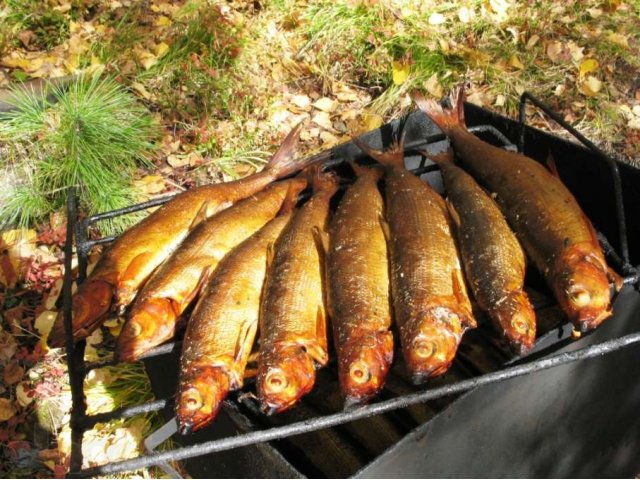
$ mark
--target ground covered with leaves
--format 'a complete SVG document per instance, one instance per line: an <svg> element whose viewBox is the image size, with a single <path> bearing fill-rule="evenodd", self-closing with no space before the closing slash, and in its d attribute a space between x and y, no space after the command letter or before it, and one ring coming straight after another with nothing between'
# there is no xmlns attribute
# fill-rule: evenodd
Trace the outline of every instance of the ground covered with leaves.
<svg viewBox="0 0 640 480"><path fill-rule="evenodd" d="M136 105L151 121L143 121L149 135L125 138L124 151L139 152L140 161L126 164L127 183L120 195L124 204L182 190L198 184L241 177L260 167L294 124L304 119L301 155L324 150L400 116L413 108L407 93L415 87L438 99L463 81L468 84L468 101L513 117L521 93L528 90L546 102L590 138L625 161L638 163L640 144L640 3L636 0L549 1L465 0L444 2L428 0L271 1L55 0L6 0L0 3L0 89L6 89L25 81L40 89L48 79L60 78L63 88L81 74L114 82ZM83 205L86 214L106 209L113 197L101 198L108 175L95 182L77 177L62 178L54 165L43 178L42 197L29 198L30 217L20 222L4 218L0 262L2 329L0 333L0 367L4 379L0 394L0 475L62 475L67 467L69 390L61 351L48 351L43 342L56 312L62 273L62 244L65 236L64 197L53 195L72 183L96 192ZM41 145L53 145L44 157L76 158L78 165L87 165L86 152L77 150L74 133L84 123L61 101L51 105L36 123L18 123L0 139L0 169L8 181L6 198L17 198L19 178L37 171L24 167ZM96 427L87 437L87 464L97 464L136 454L153 418ZM150 388L139 366L98 372L87 384L101 401L90 402L93 409L123 405ZM105 355L120 325L116 319L91 340L90 355ZM560 132L552 122L531 109L528 121L541 128ZM103 156L93 155L89 172L100 171ZM96 119L96 109L80 113ZM125 225L103 226L105 232ZM30 137L16 137L19 132L30 132ZM0 103L9 97L0 90Z"/></svg>

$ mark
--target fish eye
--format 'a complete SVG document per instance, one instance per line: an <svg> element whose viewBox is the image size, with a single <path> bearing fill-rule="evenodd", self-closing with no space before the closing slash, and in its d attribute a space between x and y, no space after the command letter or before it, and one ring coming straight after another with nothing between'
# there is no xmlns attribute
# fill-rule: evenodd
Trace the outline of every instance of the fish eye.
<svg viewBox="0 0 640 480"><path fill-rule="evenodd" d="M276 394L281 392L285 390L288 386L288 382L287 377L283 371L279 369L275 369L268 372L265 380L266 386L267 391L272 394Z"/></svg>
<svg viewBox="0 0 640 480"><path fill-rule="evenodd" d="M361 361L357 361L352 363L349 370L349 375L352 380L356 383L361 384L368 382L371 378L371 373L368 367Z"/></svg>
<svg viewBox="0 0 640 480"><path fill-rule="evenodd" d="M188 410L198 410L202 407L203 403L202 401L202 397L197 389L192 388L183 393L182 398L184 404Z"/></svg>
<svg viewBox="0 0 640 480"><path fill-rule="evenodd" d="M435 355L437 351L437 347L435 342L428 340L421 339L417 339L413 344L413 348L417 356L424 359L427 359Z"/></svg>
<svg viewBox="0 0 640 480"><path fill-rule="evenodd" d="M527 333L529 329L529 325L521 315L514 315L511 320L511 324L517 333L521 334L525 334Z"/></svg>
<svg viewBox="0 0 640 480"><path fill-rule="evenodd" d="M136 337L140 335L142 332L142 326L137 322L130 322L127 328L128 335L132 337Z"/></svg>
<svg viewBox="0 0 640 480"><path fill-rule="evenodd" d="M590 293L586 289L579 287L573 287L568 291L569 297L570 302L574 305L578 307L584 307L588 305L591 301L591 297Z"/></svg>

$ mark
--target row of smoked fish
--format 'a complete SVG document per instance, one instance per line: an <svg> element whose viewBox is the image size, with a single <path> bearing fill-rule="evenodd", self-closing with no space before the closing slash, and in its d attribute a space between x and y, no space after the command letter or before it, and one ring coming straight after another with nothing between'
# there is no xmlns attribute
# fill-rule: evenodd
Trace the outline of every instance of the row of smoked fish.
<svg viewBox="0 0 640 480"><path fill-rule="evenodd" d="M183 343L176 411L181 433L197 430L211 421L228 392L241 387L257 335L259 339L256 379L258 397L267 412L280 412L292 406L314 386L316 368L328 362L327 327L331 318L340 385L347 404L366 401L381 390L394 356L393 318L406 368L416 382L444 373L451 364L464 332L476 326L467 289L518 353L529 351L535 340L535 312L524 290L525 252L545 278L559 304L577 328L583 331L594 328L611 314L610 281L619 286L621 280L608 266L591 224L559 177L531 158L487 144L466 130L463 115L462 91L458 91L452 109L413 93L414 100L448 137L453 150L431 158L441 167L447 200L405 168L402 141L395 140L389 151L376 151L354 138L357 145L381 165L374 168L352 165L358 178L348 187L334 214L330 215L330 201L340 186L336 176L317 167L327 154L297 162L292 155L300 127L294 129L263 171L238 181L197 187L176 197L122 235L106 250L87 280L81 284L72 301L74 340L82 339L99 327L112 310L127 312L127 320L117 341L116 358L129 362L174 336L183 312L200 296L189 320ZM53 347L64 345L64 329L60 315L48 340ZM297 208L298 195L310 182L313 192L309 200ZM274 182L303 168L301 175ZM454 152L463 168L454 164ZM383 180L384 196L378 189Z"/></svg>

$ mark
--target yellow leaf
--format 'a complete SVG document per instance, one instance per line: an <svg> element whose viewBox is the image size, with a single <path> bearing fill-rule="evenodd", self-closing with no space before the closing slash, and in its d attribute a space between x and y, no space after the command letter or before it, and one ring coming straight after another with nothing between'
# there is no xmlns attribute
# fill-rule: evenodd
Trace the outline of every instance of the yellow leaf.
<svg viewBox="0 0 640 480"><path fill-rule="evenodd" d="M590 73L598 70L599 64L597 60L589 58L581 62L579 69L579 74L580 78L584 78L584 76Z"/></svg>
<svg viewBox="0 0 640 480"><path fill-rule="evenodd" d="M525 66L520 60L517 55L514 54L510 59L509 61L509 65L514 68L522 70L526 68Z"/></svg>
<svg viewBox="0 0 640 480"><path fill-rule="evenodd" d="M613 43L625 48L629 48L628 38L626 36L619 33L613 32L609 32L607 36L607 40Z"/></svg>
<svg viewBox="0 0 640 480"><path fill-rule="evenodd" d="M160 192L165 189L165 183L163 178L159 175L148 175L138 180L134 181L134 185L144 193L147 194L155 194Z"/></svg>
<svg viewBox="0 0 640 480"><path fill-rule="evenodd" d="M157 56L157 57L161 57L169 50L169 46L164 42L160 42L162 43L157 44L155 48L155 52Z"/></svg>
<svg viewBox="0 0 640 480"><path fill-rule="evenodd" d="M377 129L381 126L383 122L383 118L379 115L374 113L365 113L363 116L363 120L366 127L368 131Z"/></svg>
<svg viewBox="0 0 640 480"><path fill-rule="evenodd" d="M162 27L167 26L171 24L171 19L166 16L162 15L157 18L155 22L155 26Z"/></svg>
<svg viewBox="0 0 640 480"><path fill-rule="evenodd" d="M156 62L157 64L157 56L156 56L150 52L149 52L144 51L139 53L138 57L140 62L145 69L146 70L150 69Z"/></svg>
<svg viewBox="0 0 640 480"><path fill-rule="evenodd" d="M435 72L428 80L424 82L423 86L429 94L436 98L441 98L444 93L443 89L439 81L438 76Z"/></svg>
<svg viewBox="0 0 640 480"><path fill-rule="evenodd" d="M591 97L596 96L599 91L601 90L602 86L602 82L594 76L589 76L579 84L579 90L585 95Z"/></svg>
<svg viewBox="0 0 640 480"><path fill-rule="evenodd" d="M410 65L403 63L399 61L393 61L392 68L392 73L393 83L396 85L400 85L405 82L408 77L410 70Z"/></svg>
<svg viewBox="0 0 640 480"><path fill-rule="evenodd" d="M16 412L16 410L14 406L8 399L4 398L0 398L0 423L8 420L14 416Z"/></svg>

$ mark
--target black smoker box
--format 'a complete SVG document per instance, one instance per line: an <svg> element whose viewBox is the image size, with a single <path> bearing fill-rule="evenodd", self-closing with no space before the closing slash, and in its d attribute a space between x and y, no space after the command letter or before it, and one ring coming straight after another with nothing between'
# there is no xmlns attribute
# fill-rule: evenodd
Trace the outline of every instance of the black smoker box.
<svg viewBox="0 0 640 480"><path fill-rule="evenodd" d="M191 477L631 477L640 473L640 333L640 301L638 264L640 260L640 170L613 161L582 137L589 149L524 125L524 112L528 101L570 130L569 126L536 99L525 93L522 102L519 123L467 103L465 110L467 124L480 138L513 150L520 150L543 163L552 151L560 175L595 226L611 266L625 277L625 285L614 302L614 315L599 328L577 340L538 274L530 269L527 274L527 290L534 303L539 321L539 335L533 353L515 360L485 320L478 329L466 333L450 372L421 386L412 386L402 371L401 361L396 360L382 394L368 405L343 411L337 384L335 361L319 371L315 389L289 412L269 417L260 414L250 394L254 386L250 380L242 391L231 394L214 422L203 430L189 436L172 436L179 448L126 461L81 470L82 431L105 419L137 415L144 411L161 410L172 427L174 393L177 384L180 341L157 348L143 360L158 401L88 417L83 408L82 378L89 370L111 363L83 364L84 342L69 350L68 360L74 403L72 414L73 449L70 477L104 475L182 458ZM447 145L439 129L419 111L404 119L406 166L442 192L440 173L416 151L421 148L434 152ZM83 281L87 250L97 243L106 243L112 239L87 240L87 226L102 219L159 204L161 200L77 221L74 198L71 194L66 262L70 268L72 235L75 231L80 270L79 281ZM344 160L365 160L364 155L351 142L332 149L331 168L342 169ZM388 146L399 121L364 135L363 140L376 148ZM64 310L70 322L70 272L65 281Z"/></svg>

